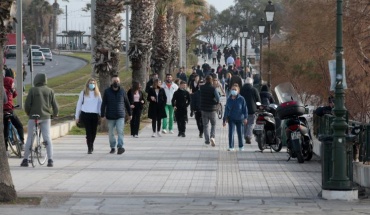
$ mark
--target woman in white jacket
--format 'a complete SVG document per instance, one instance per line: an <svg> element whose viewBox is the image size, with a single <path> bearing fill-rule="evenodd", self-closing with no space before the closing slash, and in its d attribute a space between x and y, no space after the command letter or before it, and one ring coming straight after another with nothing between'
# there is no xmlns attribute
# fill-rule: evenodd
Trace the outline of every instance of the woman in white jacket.
<svg viewBox="0 0 370 215"><path fill-rule="evenodd" d="M86 133L86 141L88 149L88 154L92 154L94 148L93 144L96 136L98 123L99 122L102 100L101 96L96 80L90 77L86 83L83 91L81 91L77 104L75 117L76 121L76 125L81 120L85 127Z"/></svg>

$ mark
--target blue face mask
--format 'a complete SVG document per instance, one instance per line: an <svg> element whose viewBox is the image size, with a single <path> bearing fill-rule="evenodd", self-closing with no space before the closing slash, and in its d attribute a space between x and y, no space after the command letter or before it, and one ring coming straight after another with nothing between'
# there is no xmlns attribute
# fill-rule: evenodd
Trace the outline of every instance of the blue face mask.
<svg viewBox="0 0 370 215"><path fill-rule="evenodd" d="M94 90L95 88L95 84L89 84L89 88L90 90Z"/></svg>
<svg viewBox="0 0 370 215"><path fill-rule="evenodd" d="M238 94L236 90L231 90L231 94L232 96L236 96Z"/></svg>

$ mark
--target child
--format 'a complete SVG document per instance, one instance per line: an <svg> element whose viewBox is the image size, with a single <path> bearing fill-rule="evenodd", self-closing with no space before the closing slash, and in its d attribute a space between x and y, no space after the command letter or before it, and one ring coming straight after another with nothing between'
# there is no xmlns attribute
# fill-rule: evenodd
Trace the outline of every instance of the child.
<svg viewBox="0 0 370 215"><path fill-rule="evenodd" d="M180 87L174 94L172 100L172 105L174 108L175 112L175 116L177 121L179 133L178 136L181 137L179 136L185 137L186 123L188 119L187 118L187 107L189 106L190 102L190 95L188 91L186 89L186 84L185 80L180 82Z"/></svg>

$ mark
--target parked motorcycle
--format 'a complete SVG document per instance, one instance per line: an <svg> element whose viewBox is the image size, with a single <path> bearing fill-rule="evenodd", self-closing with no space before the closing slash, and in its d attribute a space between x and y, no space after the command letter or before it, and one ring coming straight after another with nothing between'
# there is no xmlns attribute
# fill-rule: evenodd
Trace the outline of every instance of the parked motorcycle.
<svg viewBox="0 0 370 215"><path fill-rule="evenodd" d="M258 146L262 153L264 149L268 149L273 150L277 152L281 151L282 145L281 139L277 135L276 128L280 126L280 119L276 118L275 116L277 105L275 104L271 104L267 106L263 105L259 102L256 102L257 107L256 118L256 124L253 130L253 134L255 135Z"/></svg>
<svg viewBox="0 0 370 215"><path fill-rule="evenodd" d="M313 155L313 150L312 139L310 130L309 125L304 115L306 111L298 96L298 95L293 87L290 83L284 83L279 85L274 89L280 92L278 96L281 103L276 110L277 111L277 115L281 120L285 120L285 125L284 127L287 139L287 151L290 156L288 160L291 158L297 158L299 163L304 163L304 161L310 161Z"/></svg>

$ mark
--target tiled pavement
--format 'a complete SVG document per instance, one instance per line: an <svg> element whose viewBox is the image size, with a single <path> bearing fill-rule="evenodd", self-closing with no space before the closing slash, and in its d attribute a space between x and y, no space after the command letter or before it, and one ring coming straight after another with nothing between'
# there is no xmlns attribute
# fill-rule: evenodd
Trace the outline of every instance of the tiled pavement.
<svg viewBox="0 0 370 215"><path fill-rule="evenodd" d="M204 139L199 139L194 118L190 118L187 127L186 138L179 137L175 134L165 134L161 137L152 138L151 125L146 126L141 132L139 138L125 137L126 152L122 155L110 154L106 136L97 136L93 155L88 155L83 136L68 136L54 140L55 164L53 168L42 166L23 168L19 167L21 160L14 158L9 159L14 183L19 196L43 196L42 206L0 206L0 214L60 214L258 214L262 213L285 214L310 213L325 214L329 213L343 214L370 213L367 199L356 202L324 201L317 196L321 190L321 170L319 161L315 156L312 161L299 164L293 159L288 162L285 150L279 153L271 153L268 149L264 153L256 152L257 146L255 142L245 146L245 151L227 152L227 127L221 127L221 119L217 124L216 147L208 147L204 145Z"/></svg>

